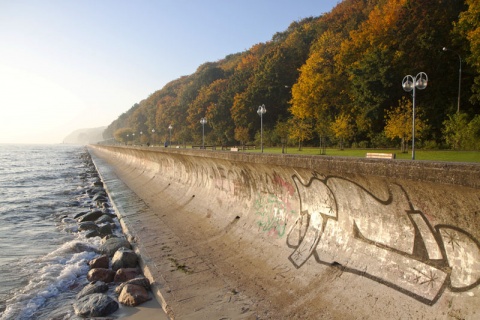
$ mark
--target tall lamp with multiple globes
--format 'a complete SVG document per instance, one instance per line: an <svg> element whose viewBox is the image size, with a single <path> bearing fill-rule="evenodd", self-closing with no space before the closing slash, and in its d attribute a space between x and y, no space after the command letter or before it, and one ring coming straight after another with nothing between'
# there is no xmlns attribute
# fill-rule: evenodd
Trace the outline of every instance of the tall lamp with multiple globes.
<svg viewBox="0 0 480 320"><path fill-rule="evenodd" d="M207 120L204 116L203 118L201 118L200 122L202 125L202 149L205 149L205 141L204 137L205 139L204 132L204 127L207 122Z"/></svg>
<svg viewBox="0 0 480 320"><path fill-rule="evenodd" d="M422 90L426 88L428 82L428 78L427 73L421 72L414 77L410 75L405 76L402 81L402 86L405 91L409 92L413 91L412 124L412 160L415 160L415 105L416 89Z"/></svg>
<svg viewBox="0 0 480 320"><path fill-rule="evenodd" d="M266 108L264 104L263 103L260 107L259 105L257 112L261 119L261 151L263 154L263 114L267 113L266 112Z"/></svg>

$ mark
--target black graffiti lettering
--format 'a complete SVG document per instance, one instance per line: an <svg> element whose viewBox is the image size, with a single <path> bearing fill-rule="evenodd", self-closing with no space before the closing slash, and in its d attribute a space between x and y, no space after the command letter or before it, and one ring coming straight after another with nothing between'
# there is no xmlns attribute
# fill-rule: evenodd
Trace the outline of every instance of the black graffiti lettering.
<svg viewBox="0 0 480 320"><path fill-rule="evenodd" d="M454 226L441 224L432 226L423 212L415 209L406 191L398 184L390 184L386 193L388 197L382 199L355 182L341 177L324 176L315 172L305 184L297 175L292 176L300 202L300 215L287 235L287 245L294 250L288 259L298 270L312 255L318 263L334 266L342 265L342 270L366 277L412 297L425 304L434 305L446 288L453 292L461 292L470 290L480 284L480 242L466 231ZM366 202L360 205L357 199ZM349 211L344 208L356 208Z"/></svg>

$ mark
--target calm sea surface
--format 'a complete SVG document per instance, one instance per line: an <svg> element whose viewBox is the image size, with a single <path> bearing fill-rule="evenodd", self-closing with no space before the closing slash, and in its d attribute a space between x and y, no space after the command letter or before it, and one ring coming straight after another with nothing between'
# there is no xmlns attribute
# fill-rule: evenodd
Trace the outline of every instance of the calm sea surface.
<svg viewBox="0 0 480 320"><path fill-rule="evenodd" d="M92 174L87 150L82 146L60 145L0 145L0 319L77 319L73 312L72 306L76 293L85 285L88 268L86 262L96 255L91 251L84 251L85 245L99 247L99 238L87 239L77 231L77 225L72 218L75 214L89 210L90 201L85 192L95 180Z"/></svg>

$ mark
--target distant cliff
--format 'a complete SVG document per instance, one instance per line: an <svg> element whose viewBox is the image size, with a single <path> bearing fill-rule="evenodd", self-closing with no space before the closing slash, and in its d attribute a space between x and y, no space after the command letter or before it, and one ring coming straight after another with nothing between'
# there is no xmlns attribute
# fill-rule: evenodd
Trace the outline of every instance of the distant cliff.
<svg viewBox="0 0 480 320"><path fill-rule="evenodd" d="M69 144L91 144L100 141L104 140L103 136L103 132L107 127L99 127L97 128L89 128L79 129L74 131L64 138L63 142Z"/></svg>

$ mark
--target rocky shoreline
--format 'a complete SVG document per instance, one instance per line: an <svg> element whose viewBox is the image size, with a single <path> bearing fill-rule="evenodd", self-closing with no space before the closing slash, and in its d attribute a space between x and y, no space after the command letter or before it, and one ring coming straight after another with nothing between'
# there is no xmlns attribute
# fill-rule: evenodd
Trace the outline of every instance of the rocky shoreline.
<svg viewBox="0 0 480 320"><path fill-rule="evenodd" d="M62 216L62 223L70 226L70 231L83 233L86 238L98 237L102 239L100 247L79 246L78 251L93 251L97 254L95 258L84 262L89 264L89 270L86 276L88 283L82 287L76 296L73 308L76 315L83 318L104 317L111 315L120 308L119 304L130 307L137 306L151 299L150 286L149 280L144 277L138 264L138 257L132 249L131 245L122 232L118 219L111 207L110 200L91 158L87 151L81 156L87 168L83 178L89 181L89 185L84 189L72 206L86 207L90 209L77 214L73 217Z"/></svg>

